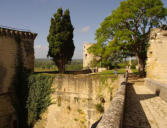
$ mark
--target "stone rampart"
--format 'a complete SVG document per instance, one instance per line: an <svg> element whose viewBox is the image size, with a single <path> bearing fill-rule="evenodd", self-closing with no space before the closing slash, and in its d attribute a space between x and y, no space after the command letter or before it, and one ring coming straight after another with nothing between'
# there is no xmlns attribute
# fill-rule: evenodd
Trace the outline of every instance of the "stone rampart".
<svg viewBox="0 0 167 128"><path fill-rule="evenodd" d="M126 83L125 79L122 78L118 91L117 90L116 94L111 102L111 103L108 109L104 114L104 115L100 121L97 126L97 128L122 128L122 124L124 112L125 97L126 93Z"/></svg>
<svg viewBox="0 0 167 128"><path fill-rule="evenodd" d="M43 127L48 128L55 128L55 126L58 128L62 128L66 127L73 128L90 128L92 124L93 124L98 120L99 120L103 113L103 108L105 112L108 107L112 98L116 91L118 87L119 81L120 80L112 76L110 77L95 75L88 74L86 75L56 75L53 85L54 90L55 88L55 92L52 96L54 104L49 107L47 112L43 115L43 120L39 121L35 127L36 128L38 128L39 125L43 124Z"/></svg>

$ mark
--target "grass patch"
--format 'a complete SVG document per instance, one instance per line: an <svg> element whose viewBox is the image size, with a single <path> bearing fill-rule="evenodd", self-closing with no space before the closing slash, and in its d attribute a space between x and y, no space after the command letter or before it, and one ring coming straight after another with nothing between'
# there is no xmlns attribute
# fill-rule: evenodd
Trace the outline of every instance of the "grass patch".
<svg viewBox="0 0 167 128"><path fill-rule="evenodd" d="M135 75L139 75L139 73L137 69L131 69L132 71Z"/></svg>

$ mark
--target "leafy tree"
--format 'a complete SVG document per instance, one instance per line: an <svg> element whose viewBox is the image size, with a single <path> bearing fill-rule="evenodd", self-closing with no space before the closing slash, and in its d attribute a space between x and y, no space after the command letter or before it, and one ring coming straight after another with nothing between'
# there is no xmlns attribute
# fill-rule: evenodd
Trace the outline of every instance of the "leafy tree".
<svg viewBox="0 0 167 128"><path fill-rule="evenodd" d="M114 53L119 55L120 56L119 54L123 54L126 56L132 56L132 55L136 56L138 63L139 68L139 72L142 73L144 72L146 56L147 49L148 45L150 30L155 27L159 27L163 24L166 19L165 16L167 16L167 9L163 7L163 3L159 0L127 0L122 2L121 2L119 7L111 13L111 15L105 18L105 19L97 30L96 33L96 39L102 46L105 44L109 45L112 40L114 39L116 44L110 46L110 51L109 49L108 53L115 51ZM90 51L93 52L95 51Z"/></svg>
<svg viewBox="0 0 167 128"><path fill-rule="evenodd" d="M49 47L48 56L52 57L59 70L60 73L64 73L65 71L65 64L66 64L71 61L71 59L73 55L75 47L73 41L73 31L74 29L72 24L71 23L70 17L70 13L68 9L64 11L64 15L62 8L59 8L56 13L55 13L51 19L51 23L48 37L47 38L47 39L49 43Z"/></svg>
<svg viewBox="0 0 167 128"><path fill-rule="evenodd" d="M105 63L104 59L103 54L104 56L105 48L106 46L100 43L95 43L97 44L93 44L89 49L88 47L88 52L91 53L92 53L97 57L95 58L91 61L91 66L93 67L97 66L98 67L104 66L105 65L104 61Z"/></svg>

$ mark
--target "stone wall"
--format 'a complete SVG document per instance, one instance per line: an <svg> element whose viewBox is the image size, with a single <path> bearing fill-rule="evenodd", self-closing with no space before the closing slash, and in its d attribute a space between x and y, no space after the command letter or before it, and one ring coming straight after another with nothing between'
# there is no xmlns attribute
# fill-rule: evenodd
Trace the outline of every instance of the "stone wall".
<svg viewBox="0 0 167 128"><path fill-rule="evenodd" d="M115 78L111 77L106 78L106 77L90 75L57 75L54 80L53 87L55 89L55 93L52 96L53 100L55 104L54 104L49 107L47 112L42 116L44 119L40 121L36 124L35 128L39 128L39 126L45 128L90 128L92 124L93 124L98 120L99 120L102 115L97 108L98 103L99 104L106 110L108 107L112 98L116 91L118 87L119 80Z"/></svg>
<svg viewBox="0 0 167 128"><path fill-rule="evenodd" d="M125 100L126 94L126 87L127 83L126 78L121 77L119 85L120 85L118 90L115 95L109 107L105 113L104 114L102 118L99 122L97 126L97 128L122 128L123 119L124 113Z"/></svg>
<svg viewBox="0 0 167 128"><path fill-rule="evenodd" d="M167 102L167 84L162 83L158 81L153 80L148 78L146 78L145 81L145 85L156 94L162 98L163 100Z"/></svg>
<svg viewBox="0 0 167 128"><path fill-rule="evenodd" d="M33 33L20 31L12 29L4 28L0 27L0 104L1 102L0 109L0 128L6 128L4 127L12 128L12 120L16 120L16 114L13 106L11 102L11 96L13 95L14 89L13 91L14 88L12 84L15 77L16 72L17 72L16 67L20 64L25 68L32 71L34 68L34 50L33 46L34 44L34 40L37 34Z"/></svg>
<svg viewBox="0 0 167 128"><path fill-rule="evenodd" d="M151 32L149 44L151 46L149 46L147 55L148 57L146 67L147 74L147 78L158 81L163 83L167 83L167 30L163 30L159 28L156 28L151 31Z"/></svg>

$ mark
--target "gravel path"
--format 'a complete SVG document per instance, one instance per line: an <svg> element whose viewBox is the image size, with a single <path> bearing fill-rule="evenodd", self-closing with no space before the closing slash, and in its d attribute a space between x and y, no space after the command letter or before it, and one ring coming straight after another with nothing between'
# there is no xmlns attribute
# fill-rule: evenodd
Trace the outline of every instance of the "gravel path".
<svg viewBox="0 0 167 128"><path fill-rule="evenodd" d="M144 79L134 78L130 78L129 81L129 85L127 85L127 92L125 108L125 112L123 124L123 128L167 128L167 102L164 101L159 97L154 94L145 86L144 85Z"/></svg>

